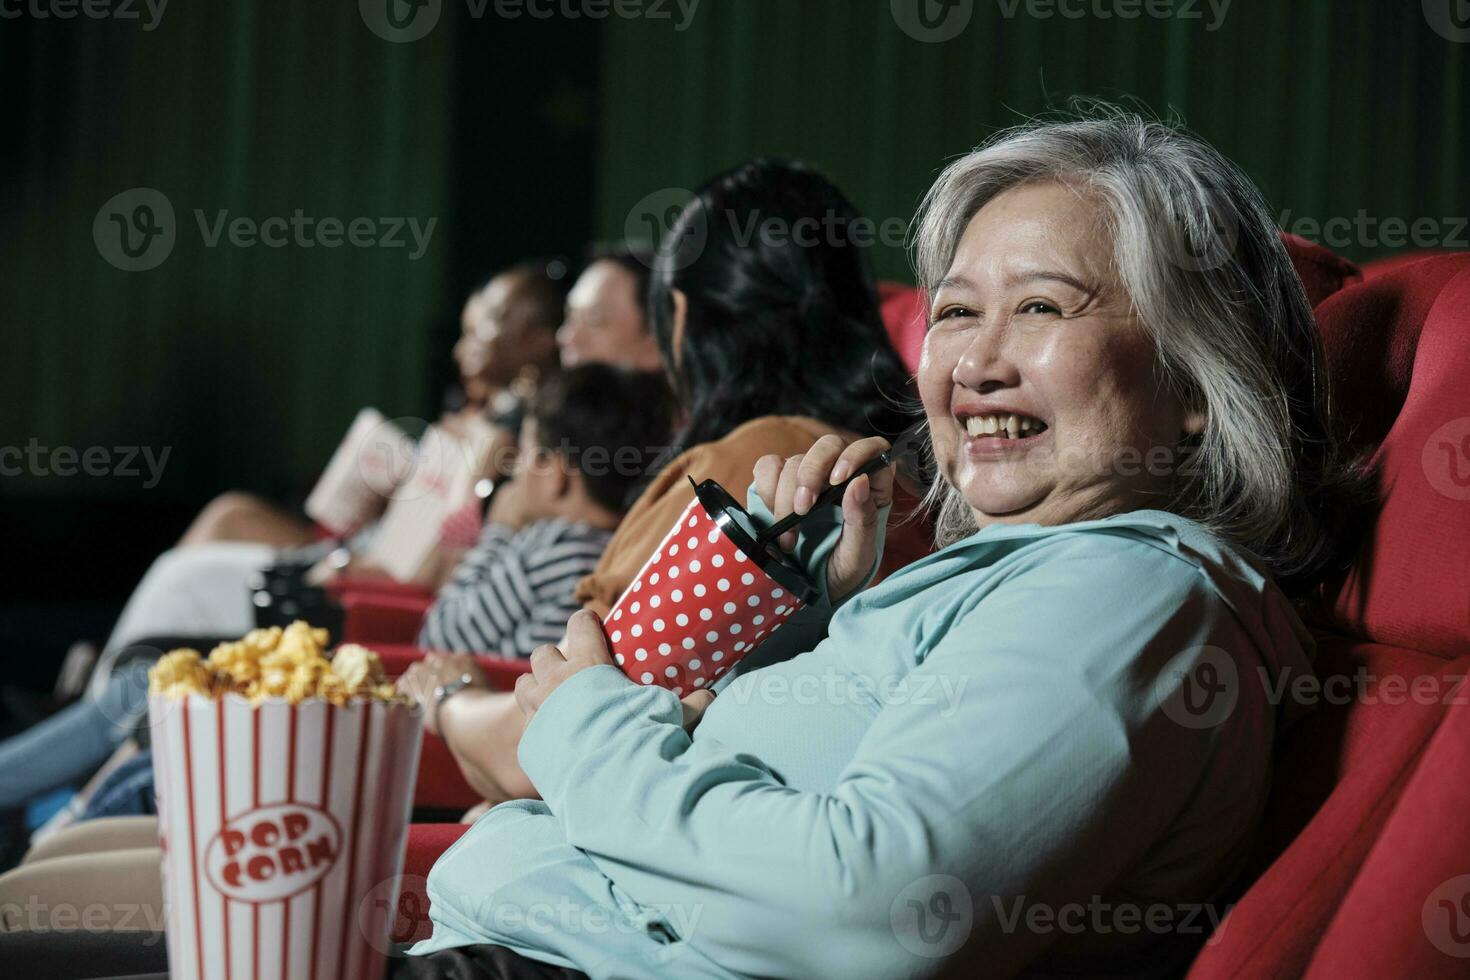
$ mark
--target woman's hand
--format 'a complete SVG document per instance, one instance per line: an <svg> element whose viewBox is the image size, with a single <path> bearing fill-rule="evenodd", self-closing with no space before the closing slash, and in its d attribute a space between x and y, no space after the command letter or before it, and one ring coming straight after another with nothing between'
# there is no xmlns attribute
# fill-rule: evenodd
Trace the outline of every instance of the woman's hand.
<svg viewBox="0 0 1470 980"><path fill-rule="evenodd" d="M829 486L841 483L861 466L890 448L889 442L876 436L848 443L834 434L820 438L807 453L783 459L771 454L758 460L753 471L756 491L777 521L793 512L804 514L810 511L818 494ZM877 558L878 510L892 503L895 470L891 466L849 483L842 500L843 531L827 565L828 594L834 603L851 594L867 576ZM794 530L782 535L777 544L788 552L795 546L798 533Z"/></svg>
<svg viewBox="0 0 1470 980"><path fill-rule="evenodd" d="M425 730L440 736L438 712L434 703L436 689L467 675L471 679L466 688L490 689L487 675L472 655L430 653L414 664L397 681L398 690L412 698L425 708L423 713Z"/></svg>
<svg viewBox="0 0 1470 980"><path fill-rule="evenodd" d="M702 719L705 712L715 697L714 693L706 689L699 689L681 699L682 727L691 735Z"/></svg>
<svg viewBox="0 0 1470 980"><path fill-rule="evenodd" d="M573 615L568 622L566 639L561 647L548 644L536 648L530 657L532 672L518 678L515 687L515 700L528 721L556 688L574 674L589 667L614 663L598 616L589 610L581 610Z"/></svg>

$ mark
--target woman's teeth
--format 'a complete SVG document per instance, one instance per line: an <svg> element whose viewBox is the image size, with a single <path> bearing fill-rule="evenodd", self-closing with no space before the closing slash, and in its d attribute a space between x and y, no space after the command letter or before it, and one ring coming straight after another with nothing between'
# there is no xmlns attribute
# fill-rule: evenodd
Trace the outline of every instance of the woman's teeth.
<svg viewBox="0 0 1470 980"><path fill-rule="evenodd" d="M969 436L974 437L989 435L1012 439L1024 438L1033 434L1038 434L1047 428L1046 424L1034 418L1012 414L988 414L968 417L965 421L965 427Z"/></svg>

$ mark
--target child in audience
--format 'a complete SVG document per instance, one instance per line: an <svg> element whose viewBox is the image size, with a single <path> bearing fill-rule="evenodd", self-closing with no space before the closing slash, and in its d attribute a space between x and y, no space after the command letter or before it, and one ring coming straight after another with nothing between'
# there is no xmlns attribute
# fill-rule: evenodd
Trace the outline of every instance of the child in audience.
<svg viewBox="0 0 1470 980"><path fill-rule="evenodd" d="M580 607L574 598L575 583L592 571L631 500L630 495L669 438L670 404L662 378L598 364L585 364L544 383L531 400L521 433L515 477L496 491L478 544L466 554L428 612L418 644L436 650L494 652L513 657L527 657L536 646L558 640L570 615Z"/></svg>

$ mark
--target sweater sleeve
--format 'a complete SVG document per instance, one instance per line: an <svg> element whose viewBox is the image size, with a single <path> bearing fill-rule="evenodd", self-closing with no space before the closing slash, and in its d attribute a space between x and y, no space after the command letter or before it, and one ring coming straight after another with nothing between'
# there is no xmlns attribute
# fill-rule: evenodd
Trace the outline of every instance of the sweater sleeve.
<svg viewBox="0 0 1470 980"><path fill-rule="evenodd" d="M924 944L933 930L915 918L927 910L957 914L1001 976L1029 961L1051 936L1017 927L1017 912L1100 894L1159 839L1192 791L1218 733L1172 722L1158 695L1165 665L1182 649L1206 642L1222 620L1220 600L1177 557L1135 542L1051 560L1002 584L954 621L884 703L830 792L801 791L783 784L757 757L704 744L699 752L680 725L680 704L668 690L632 685L612 666L584 670L562 685L534 716L520 746L520 762L560 821L570 843L584 850L607 876L641 902L701 909L698 926L686 940L732 972L752 975L883 977L927 975L943 951ZM793 709L788 722L792 739L821 739L808 711Z"/></svg>

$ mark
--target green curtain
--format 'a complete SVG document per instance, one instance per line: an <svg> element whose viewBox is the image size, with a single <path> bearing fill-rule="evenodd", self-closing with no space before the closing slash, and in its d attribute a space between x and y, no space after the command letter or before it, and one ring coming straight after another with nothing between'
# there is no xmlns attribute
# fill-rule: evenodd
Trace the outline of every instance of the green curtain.
<svg viewBox="0 0 1470 980"><path fill-rule="evenodd" d="M132 477L61 479L28 472L1 480L5 497L197 497L232 485L276 493L295 491L319 469L360 405L375 404L391 416L425 412L429 324L444 313L445 220L452 34L445 26L411 44L391 44L368 31L355 2L292 4L234 0L228 3L170 3L154 29L116 20L7 20L0 30L0 64L9 97L0 234L0 306L5 355L0 358L0 446L147 446L171 452L162 484L148 492ZM372 219L375 242L391 229L381 219L411 217L439 222L422 255L410 261L410 248L233 245L226 234L211 248L196 212L211 233L221 211L258 222L299 212L306 218ZM108 263L93 239L94 218L112 196L137 186L157 189L175 210L176 242L163 263L147 271L124 271Z"/></svg>
<svg viewBox="0 0 1470 980"><path fill-rule="evenodd" d="M630 211L656 188L691 188L711 174L756 154L790 155L821 167L883 228L905 223L940 166L997 130L1080 95L1137 103L1155 114L1175 113L1246 169L1259 182L1287 226L1306 231L1336 217L1329 244L1355 260L1399 250L1383 242L1399 222L1430 219L1419 238L1466 248L1463 216L1470 214L1470 43L1459 42L1448 13L1435 24L1419 0L1294 0L1290 3L1234 0L1219 18L1207 0L1164 0L1179 16L1166 19L1102 16L1128 7L1110 0L1029 3L1025 0L960 0L951 10L971 13L965 29L947 42L920 42L898 25L905 5L930 4L930 16L945 8L931 0L703 0L684 31L667 21L630 19L611 22L603 73L606 110L601 146L598 224L605 234L621 234ZM880 274L906 279L910 269L902 248L888 244L875 254Z"/></svg>

